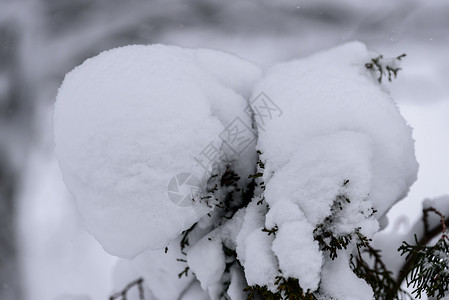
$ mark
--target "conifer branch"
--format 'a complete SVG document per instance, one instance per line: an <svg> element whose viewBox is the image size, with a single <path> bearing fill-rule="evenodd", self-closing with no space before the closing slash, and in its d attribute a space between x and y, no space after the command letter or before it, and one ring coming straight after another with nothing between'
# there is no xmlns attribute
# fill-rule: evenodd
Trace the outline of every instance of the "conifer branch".
<svg viewBox="0 0 449 300"><path fill-rule="evenodd" d="M449 224L449 218L447 218L440 212L431 206L430 208L423 209L424 234L420 239L415 235L415 245L404 242L398 250L402 255L406 254L406 261L399 273L398 283L402 283L405 279L408 286L412 285L414 289L413 291L419 299L424 291L429 296L434 296L438 291L437 298L439 299L444 296L445 292L449 289L449 248L447 242L449 239L447 235L446 229ZM440 217L440 224L431 229L429 228L428 215L429 212L433 212ZM438 234L442 234L440 238L434 246L427 246Z"/></svg>
<svg viewBox="0 0 449 300"><path fill-rule="evenodd" d="M388 81L392 82L393 76L396 78L398 73L401 69L400 67L395 67L396 63L395 61L401 61L407 54L403 54L391 59L384 59L383 55L379 55L378 57L372 58L370 62L365 64L365 66L368 70L379 73L377 79L380 84L384 76L388 76ZM392 62L392 65L388 64Z"/></svg>

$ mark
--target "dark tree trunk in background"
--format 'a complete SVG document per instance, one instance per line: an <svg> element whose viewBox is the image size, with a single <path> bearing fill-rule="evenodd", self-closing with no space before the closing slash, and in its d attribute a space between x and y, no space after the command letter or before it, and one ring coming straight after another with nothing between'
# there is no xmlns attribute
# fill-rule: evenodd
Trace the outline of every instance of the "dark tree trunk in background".
<svg viewBox="0 0 449 300"><path fill-rule="evenodd" d="M0 268L3 272L0 272L0 299L6 299L11 300L20 299L20 291L19 287L20 281L18 274L19 268L17 258L17 253L16 236L14 232L16 229L14 225L15 219L14 198L16 189L15 172L8 167L3 159L0 163Z"/></svg>
<svg viewBox="0 0 449 300"><path fill-rule="evenodd" d="M0 299L6 299L10 300L21 299L20 286L20 268L18 260L16 225L16 213L18 189L20 170L25 160L26 146L31 114L30 105L25 96L25 90L21 84L18 64L16 44L18 40L18 33L14 27L2 25L0 29L0 141L0 271Z"/></svg>

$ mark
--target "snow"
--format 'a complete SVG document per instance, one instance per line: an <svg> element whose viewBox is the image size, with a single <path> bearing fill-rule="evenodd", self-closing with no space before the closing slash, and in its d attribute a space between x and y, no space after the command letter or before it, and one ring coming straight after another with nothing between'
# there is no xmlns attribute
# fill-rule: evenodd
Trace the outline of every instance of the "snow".
<svg viewBox="0 0 449 300"><path fill-rule="evenodd" d="M297 278L302 289L338 299L372 299L372 289L350 270L349 255L354 248L352 243L334 259L321 250L314 236L316 228L323 228L337 237L352 235L358 231L370 239L379 229L379 221L395 203L404 197L415 180L418 168L410 129L384 86L378 86L377 77L364 66L374 55L361 43L353 42L306 58L276 65L256 84L249 102L254 114L248 115L246 99L262 71L253 64L226 53L203 49L195 50L169 46L128 46L107 51L87 61L68 74L59 92L54 116L56 150L67 185L75 197L86 226L108 252L132 261L121 261L118 269L125 274L118 283L137 275L143 277L149 293L156 299L175 299L198 293L199 287L213 299L218 299L226 282L231 281L227 293L233 299L245 299L244 286L260 285L276 293L275 277ZM258 171L263 173L251 202L237 211L229 221L210 203L202 200L224 173L226 163L242 178L235 187L221 186L215 196L219 201L230 195L237 197L255 172L257 155L255 149L261 150ZM189 182L191 196L176 205L170 201L167 192L173 182ZM243 138L249 142L243 151L234 150L232 132L242 125L247 129ZM197 157L211 144L219 151L205 168ZM189 244L183 253L179 247L181 234L189 228ZM224 247L235 251L243 270L238 269ZM188 266L190 275L176 278ZM250 127L253 120L257 133ZM168 245L168 254L163 248Z"/></svg>
<svg viewBox="0 0 449 300"><path fill-rule="evenodd" d="M67 186L74 195L87 228L109 253L130 259L147 249L161 248L207 213L208 207L199 204L186 207L175 206L167 197L167 185L174 176L183 172L193 175L204 186L209 176L195 158L212 142L218 149L223 144L219 136L236 117L250 124L249 118L244 112L246 101L234 89L244 92L243 85L257 79L260 74L258 67L231 55L210 50L197 50L159 45L149 46L130 46L113 49L88 60L67 74L58 94L54 115L56 150ZM226 148L219 149L230 157L237 172L242 172L241 178L246 178L250 171L245 166L254 160L253 151L245 151L236 155ZM232 73L232 69L220 68L222 63L238 67L244 72ZM216 157L212 163L221 163Z"/></svg>
<svg viewBox="0 0 449 300"><path fill-rule="evenodd" d="M236 91L247 99L252 92L253 84L260 79L263 74L261 69L255 64L244 59L237 59L235 54L219 51L207 49L201 49L201 51L196 51L192 53L200 66L222 82L226 86Z"/></svg>
<svg viewBox="0 0 449 300"><path fill-rule="evenodd" d="M389 213L393 225L396 217L405 214L410 217L412 223L421 211L422 199L447 193L449 140L448 131L449 62L446 58L448 49L447 28L441 25L447 18L447 1L396 2L388 1L365 2L362 6L356 1L331 2L327 1L306 1L296 10L297 3L290 1L265 1L262 6L260 2L213 2L218 13L206 18L201 17L204 5L181 6L171 1L125 3L118 5L106 1L88 6L66 2L40 1L3 1L0 20L8 35L9 29L19 34L5 44L8 53L16 52L15 59L5 61L14 68L11 79L21 83L11 87L13 92L28 90L26 99L40 107L52 107L54 96L61 80L61 75L92 53L118 44L154 41L193 47L209 47L228 50L265 64L301 56L339 43L343 40L358 38L366 41L370 48L391 56L406 52L408 56L398 77L391 85L392 93L406 119L413 127L420 170L419 177L406 200L399 203ZM72 234L60 235L51 232L79 223L73 218L66 218L72 203L65 198L61 200L51 192L53 185L49 180L47 194L31 193L24 197L26 210L31 210L29 203L36 203L44 217L29 219L27 213L18 220L28 229L25 234L29 242L19 248L33 249L32 243L71 245L57 250L61 255L75 257L73 265L78 266L77 261L86 257L91 262L84 272L91 274L103 269L102 273L107 273L106 266L95 260L90 252L84 253L83 242L73 247L69 242ZM74 272L74 277L87 283L72 280L73 285L64 285L65 277L60 271L42 275L43 269L69 269L64 275L72 273L75 268L60 263L49 249L42 247L44 252L32 252L30 261L38 267L25 267L24 274L34 279L35 284L24 284L33 299L53 299L54 288L46 288L43 279L64 290L86 293L103 287L108 278L102 277L104 282L90 281L84 276ZM33 128L33 140L45 140L42 146L51 156L52 139L49 126L43 126L43 119L39 114L33 118L40 129ZM37 188L41 183L40 179L48 170L43 165L33 176L26 176ZM48 222L62 217L64 226ZM21 139L30 139L27 134L11 133ZM10 142L6 142L12 153L17 155L17 150ZM63 16L75 16L74 9L81 12L81 19ZM39 290L45 289L49 297L39 297ZM41 232L47 232L48 239L38 238ZM92 299L106 299L107 295L103 294ZM66 207L63 214L54 207ZM7 124L4 130L13 130ZM95 243L91 238L86 244ZM147 20L155 21L147 25ZM59 178L54 181L59 185Z"/></svg>
<svg viewBox="0 0 449 300"><path fill-rule="evenodd" d="M274 282L276 276L280 275L278 269L276 257L271 250L271 247L273 242L273 238L269 236L264 232L262 232L263 227L259 227L249 234L245 240L246 245L245 250L245 260L243 264L245 275L248 285L252 286L254 285L267 286L269 290L275 292Z"/></svg>
<svg viewBox="0 0 449 300"><path fill-rule="evenodd" d="M283 167L276 170L275 175L269 179L265 193L266 200L271 206L279 199L285 199L298 205L312 224L320 224L331 212L331 207L345 180L350 180L345 190L348 197L355 202L359 199L367 198L370 192L371 174L371 149L370 140L366 135L351 131L342 131L312 138L303 142L292 156L290 161ZM267 160L267 167L272 166L272 160ZM267 157L264 152L262 157ZM278 219L283 219L282 214ZM265 174L271 172L267 170Z"/></svg>
<svg viewBox="0 0 449 300"><path fill-rule="evenodd" d="M231 283L229 287L227 292L231 300L244 300L248 299L246 294L243 290L247 287L246 284L246 280L244 274L241 270L241 269L233 265L230 270L231 276Z"/></svg>
<svg viewBox="0 0 449 300"><path fill-rule="evenodd" d="M214 231L204 237L188 250L187 255L187 262L192 271L200 282L203 289L206 290L210 287L219 282L222 276L226 266L225 261L225 256L223 250L222 242L216 231Z"/></svg>
<svg viewBox="0 0 449 300"><path fill-rule="evenodd" d="M282 116L265 120L264 130L259 132L258 149L262 151L262 160L267 162L264 178L268 181L289 164L299 164L298 160L308 160L310 157L297 157L296 152L313 139L320 137L324 139L340 132L349 131L364 137L361 147L370 149L359 154L346 153L355 160L369 160L364 180L369 182L369 197L377 211L376 216L381 216L397 201L406 195L411 184L415 181L418 167L414 153L414 142L411 136L412 131L400 114L396 105L387 92L380 89L375 81L377 77L369 73L364 64L373 56L362 43L353 42L328 51L318 53L307 58L280 64L270 69L262 81L257 84L253 93L253 98L263 92L279 107L284 109ZM302 166L302 173L317 172L312 175L312 180L318 176L326 184L329 176L318 171L312 166ZM332 143L328 147L327 154L321 153L324 165L332 165L337 159L330 156L336 144ZM325 172L345 175L345 168L341 164ZM327 214L328 210L315 209L321 218ZM355 139L342 139L341 143L356 143ZM302 201L323 203L311 198ZM332 183L328 183L326 190L332 190ZM368 156L362 159L358 155ZM359 148L349 148L355 151Z"/></svg>
<svg viewBox="0 0 449 300"><path fill-rule="evenodd" d="M236 249L239 261L244 264L246 259L246 244L245 240L252 232L258 230L259 228L263 228L264 222L264 216L265 212L262 206L257 206L253 200L244 211L244 216L242 225L240 230L237 236L236 241L237 246Z"/></svg>
<svg viewBox="0 0 449 300"><path fill-rule="evenodd" d="M320 292L332 299L359 300L373 300L373 292L370 286L362 279L357 277L352 271L349 266L349 250L344 255L340 255L334 260L327 260L323 267L320 285Z"/></svg>
<svg viewBox="0 0 449 300"><path fill-rule="evenodd" d="M411 136L411 131L388 93L376 82L377 76L366 69L365 64L372 56L363 44L354 42L317 54L305 59L284 63L271 68L256 86L250 101L259 133L257 149L261 151L261 161L266 165L259 169L266 186L263 196L269 207L265 222L266 228L278 228L271 243L273 252L262 254L261 248L270 245L269 237L260 233L262 227L257 227L258 218L253 216L252 233L246 233L245 251L238 251L249 284L269 285L275 269L272 265L278 264L283 276L297 278L303 288L313 291L319 287L323 257L313 236L313 230L329 218L333 221L326 229L338 236L352 234L357 230L370 239L379 229L378 218L382 217L394 203L406 195L411 184L415 181L418 166L414 154L414 142ZM262 197L257 194L253 203ZM325 266L329 266L329 259L325 259ZM242 231L248 231L243 223ZM274 253L275 259L269 258ZM351 272L347 263L345 267Z"/></svg>
<svg viewBox="0 0 449 300"><path fill-rule="evenodd" d="M222 238L223 245L230 249L237 249L237 239L240 232L242 228L244 220L246 210L244 208L239 210L233 215L232 219L229 220L224 224L221 227L220 237Z"/></svg>
<svg viewBox="0 0 449 300"><path fill-rule="evenodd" d="M278 227L271 249L277 258L282 275L286 278L297 278L302 288L306 290L310 289L312 292L318 288L323 258L322 254L319 250L317 242L314 241L313 236L314 227L308 222L299 207L292 202L288 201L278 201L272 204L266 216L265 228L271 228Z"/></svg>
<svg viewBox="0 0 449 300"><path fill-rule="evenodd" d="M147 250L139 255L131 261L126 260L122 260L122 264L126 264L133 273L131 276L127 276L121 280L121 286L117 282L114 287L119 288L124 286L128 283L140 277L144 279L144 284L155 298L161 300L166 300L177 299L192 282L194 279L191 275L187 276L178 277L178 274L182 272L187 265L182 261L177 260L186 257L181 254L179 245L180 237L169 244L166 254L165 249Z"/></svg>
<svg viewBox="0 0 449 300"><path fill-rule="evenodd" d="M236 250L238 259L244 268L246 280L249 285L267 285L269 289L275 291L274 283L275 277L279 275L276 258L271 250L272 237L263 232L265 215L265 208L261 205L257 205L255 201L252 201L245 210L245 214L242 226L237 238L237 245Z"/></svg>
<svg viewBox="0 0 449 300"><path fill-rule="evenodd" d="M207 293L204 292L198 282L195 282L190 289L188 289L181 299L182 300L194 300L192 299L199 300L210 300L210 298Z"/></svg>
<svg viewBox="0 0 449 300"><path fill-rule="evenodd" d="M315 291L318 287L320 277L322 262L322 254L319 250L317 242L313 240L313 227L304 219L287 223L279 228L272 246L272 250L278 259L282 275L286 278L297 278L301 287L305 290Z"/></svg>

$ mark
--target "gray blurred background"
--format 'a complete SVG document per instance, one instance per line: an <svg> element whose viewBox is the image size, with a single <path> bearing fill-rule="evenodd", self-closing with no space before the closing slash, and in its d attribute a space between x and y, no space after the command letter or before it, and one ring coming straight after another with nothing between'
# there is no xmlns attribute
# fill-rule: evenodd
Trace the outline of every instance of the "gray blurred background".
<svg viewBox="0 0 449 300"><path fill-rule="evenodd" d="M66 73L89 57L107 49L128 44L166 43L190 47L204 47L229 51L267 67L277 62L296 58L352 40L362 40L372 49L388 57L408 53L398 80L388 85L404 116L415 129L417 156L421 166L418 182L414 185L408 198L390 212L391 225L388 230L404 231L418 216L422 199L449 193L449 2L441 0L429 1L407 0L390 1L322 0L299 1L288 0L218 1L194 0L190 1L172 0L137 1L97 0L0 0L0 299L52 300L63 294L88 294L94 299L105 299L111 290L111 272L115 259L104 253L100 246L84 230L72 200L65 188L53 153L52 108L58 88Z"/></svg>

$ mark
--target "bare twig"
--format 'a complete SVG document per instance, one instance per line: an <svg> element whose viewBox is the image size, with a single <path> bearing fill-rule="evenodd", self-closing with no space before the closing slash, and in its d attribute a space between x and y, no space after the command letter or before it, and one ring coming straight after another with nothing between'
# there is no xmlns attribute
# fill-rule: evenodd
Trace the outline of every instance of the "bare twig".
<svg viewBox="0 0 449 300"><path fill-rule="evenodd" d="M135 286L137 286L139 294L139 300L145 300L143 284L143 278L139 278L139 279L133 281L128 284L120 291L114 294L109 297L109 300L113 300L121 298L122 300L126 300L127 298L127 293Z"/></svg>
<svg viewBox="0 0 449 300"><path fill-rule="evenodd" d="M428 214L429 212L433 212L438 215L440 216L440 222L442 229L442 238L445 238L449 240L448 236L447 236L446 218L443 214L434 208L432 207L428 207L430 208L423 209L423 218L425 230L425 234L427 235L429 230L428 219Z"/></svg>

